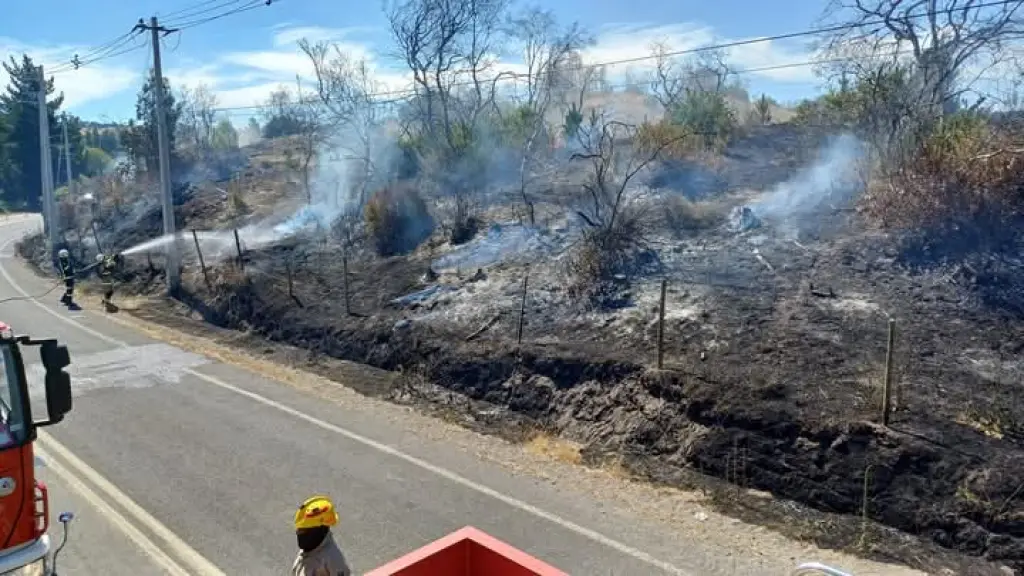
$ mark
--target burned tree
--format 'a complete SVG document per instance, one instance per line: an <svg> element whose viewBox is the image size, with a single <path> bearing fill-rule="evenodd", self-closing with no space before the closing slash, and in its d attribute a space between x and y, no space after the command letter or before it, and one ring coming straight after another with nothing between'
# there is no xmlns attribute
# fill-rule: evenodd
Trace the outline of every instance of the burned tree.
<svg viewBox="0 0 1024 576"><path fill-rule="evenodd" d="M338 158L351 168L347 173L355 176L337 184L347 188L336 190L335 201L342 203L336 230L347 245L351 242L352 226L359 210L366 204L370 188L378 173L375 157L378 153L377 145L382 122L380 104L374 100L374 94L382 90L365 60L354 60L342 52L338 45L325 42L313 44L304 39L299 44L312 63L316 77L316 94L324 109L324 138L331 140L331 148L337 152Z"/></svg>
<svg viewBox="0 0 1024 576"><path fill-rule="evenodd" d="M531 8L509 20L509 28L519 41L526 70L521 76L525 80L526 90L525 99L514 112L515 116L512 120L518 132L516 145L521 153L519 171L519 191L530 225L536 225L535 207L529 191L538 162L539 153L548 135L546 117L556 95L557 72L583 47L593 40L575 23L563 29L558 26L552 12L538 8Z"/></svg>
<svg viewBox="0 0 1024 576"><path fill-rule="evenodd" d="M981 3L968 0L834 0L826 11L842 28L824 38L824 50L829 56L842 58L855 54L873 59L900 60L908 54L912 62L912 83L920 106L935 116L950 114L959 108L961 98L981 76L963 77L969 66L985 70L1005 60L1011 48L1010 43L1024 37L1024 20L1019 12L1024 0L995 3ZM857 59L846 65L840 64L838 72L849 73L851 66L863 65L863 59ZM877 61L870 64L873 69L879 68Z"/></svg>
<svg viewBox="0 0 1024 576"><path fill-rule="evenodd" d="M217 98L204 84L200 84L193 88L182 86L180 93L181 113L178 119L179 127L179 145L191 145L197 152L204 153L211 150L215 126L217 122L216 115Z"/></svg>
<svg viewBox="0 0 1024 576"><path fill-rule="evenodd" d="M703 136L706 149L720 148L730 137L737 123L735 112L729 104L727 97L729 93L738 91L734 72L727 61L725 52L720 49L703 50L681 61L676 61L663 42L657 42L650 47L655 63L651 88L655 97L665 110L666 117L672 122ZM743 100L747 98L744 91Z"/></svg>
<svg viewBox="0 0 1024 576"><path fill-rule="evenodd" d="M583 184L583 194L576 213L588 226L571 262L572 281L570 292L591 306L607 306L615 297L617 280L628 276L639 256L648 252L648 230L653 224L658 208L649 203L643 188L634 186L634 179L653 163L665 150L678 142L684 135L668 137L658 141L638 142L639 127L605 118L604 114L592 109L590 115L577 132L577 140L581 151L572 155L571 160L589 164L588 180Z"/></svg>
<svg viewBox="0 0 1024 576"><path fill-rule="evenodd" d="M481 124L488 118L484 113L493 109L499 76L495 73L496 59L505 38L502 22L507 10L507 0L405 0L390 7L387 14L400 57L412 73L415 92L412 102L416 109L406 149L415 154L422 171L453 203L449 224L452 240L458 243L470 239L476 231L476 196L485 185L488 151L480 148Z"/></svg>

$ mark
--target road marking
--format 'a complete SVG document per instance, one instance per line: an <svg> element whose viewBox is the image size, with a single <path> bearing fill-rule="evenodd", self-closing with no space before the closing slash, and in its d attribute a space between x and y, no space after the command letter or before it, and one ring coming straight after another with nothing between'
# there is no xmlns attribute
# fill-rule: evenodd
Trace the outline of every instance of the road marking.
<svg viewBox="0 0 1024 576"><path fill-rule="evenodd" d="M55 454L77 472L78 476L83 477L94 485L109 498L117 502L133 517L141 524L152 531L165 542L170 551L187 564L191 570L183 573L216 576L226 576L223 572L187 544L169 529L87 464L72 453L49 434L41 430L38 435L39 440L45 450ZM120 521L127 522L125 518L115 511L111 511ZM48 464L52 465L54 461L51 457ZM104 504L108 510L111 506Z"/></svg>
<svg viewBox="0 0 1024 576"><path fill-rule="evenodd" d="M104 517L120 530L146 554L170 574L175 575L189 576L189 572L180 566L139 530L126 518L109 505L98 495L58 462L53 456L48 453L46 446L54 442L41 430L38 437L39 444L35 450L36 454L46 460L46 469L50 470L66 484L100 512Z"/></svg>
<svg viewBox="0 0 1024 576"><path fill-rule="evenodd" d="M325 430L338 434L363 445L406 462L466 488L490 497L519 510L548 521L565 529L671 574L679 576L694 576L679 567L656 558L645 552L525 502L464 477L454 472L406 453L394 447L364 436L352 431L309 415L291 407L253 392L238 387L217 378L186 367L184 372L213 385L240 395L293 416ZM61 314L34 299L29 299L33 304L62 321L115 346L128 347L127 343L107 335L76 320ZM4 266L0 263L0 274L20 294L27 297L28 293L14 281ZM0 249L4 250L13 240L8 240Z"/></svg>

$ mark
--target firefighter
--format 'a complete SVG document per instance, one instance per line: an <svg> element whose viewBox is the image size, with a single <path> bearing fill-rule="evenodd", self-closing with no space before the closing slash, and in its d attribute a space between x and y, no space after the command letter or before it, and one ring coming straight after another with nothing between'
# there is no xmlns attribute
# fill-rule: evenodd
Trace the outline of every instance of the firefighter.
<svg viewBox="0 0 1024 576"><path fill-rule="evenodd" d="M294 517L294 522L299 550L291 571L291 576L351 576L351 571L341 550L334 538L330 528L338 523L338 515L331 500L325 496L313 496L300 505Z"/></svg>
<svg viewBox="0 0 1024 576"><path fill-rule="evenodd" d="M96 259L97 273L101 280L104 290L102 302L104 306L108 311L112 309L113 305L111 301L114 290L114 275L120 260L119 255L105 256L102 254L97 254Z"/></svg>
<svg viewBox="0 0 1024 576"><path fill-rule="evenodd" d="M60 249L58 253L58 266L60 274L65 286L65 291L60 301L67 306L72 306L73 301L75 278L75 273L74 266L70 258L69 250L65 249Z"/></svg>

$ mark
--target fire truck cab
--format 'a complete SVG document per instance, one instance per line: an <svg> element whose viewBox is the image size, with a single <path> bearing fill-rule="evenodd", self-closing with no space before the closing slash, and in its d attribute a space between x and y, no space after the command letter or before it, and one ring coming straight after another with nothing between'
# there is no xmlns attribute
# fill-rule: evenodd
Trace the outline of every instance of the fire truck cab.
<svg viewBox="0 0 1024 576"><path fill-rule="evenodd" d="M46 485L35 478L35 457L33 446L39 428L59 423L72 408L71 379L65 368L71 364L68 348L54 339L38 339L16 335L7 324L0 322L0 574L7 574L26 567L41 568L43 574L49 574L51 544L47 532L49 525L49 505ZM37 348L44 378L42 389L29 385L23 353L30 348ZM45 409L36 414L30 398L41 395L45 397ZM72 515L63 513L60 519L66 526Z"/></svg>

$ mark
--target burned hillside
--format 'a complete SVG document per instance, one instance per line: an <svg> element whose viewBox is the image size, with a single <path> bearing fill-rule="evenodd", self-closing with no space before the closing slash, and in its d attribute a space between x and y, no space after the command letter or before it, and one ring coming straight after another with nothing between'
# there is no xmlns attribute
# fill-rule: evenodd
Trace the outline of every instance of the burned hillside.
<svg viewBox="0 0 1024 576"><path fill-rule="evenodd" d="M450 199L410 185L387 184L393 198L422 199L435 224L409 252L381 258L372 239L372 209L365 208L357 225L340 223L319 233L315 221L272 243L256 232L292 222L272 215L293 212L304 205L301 178L286 175L287 141L267 141L247 151L248 165L228 180L193 183L176 214L182 230L196 229L206 270L201 269L190 231L179 240L186 256L180 300L209 323L252 332L323 355L416 375L396 394L449 404L453 392L583 443L594 460L623 454L630 469L661 482L678 483L695 471L834 513L861 514L867 473L871 519L963 553L1018 568L1024 566L1023 510L1016 473L1024 463L1024 404L1021 400L1024 342L1020 243L955 254L930 248L921 235L876 227L865 204L844 191L827 152L844 139L833 130L784 124L755 127L735 138L714 159L658 160L629 183L631 229L644 241L626 244L609 264L587 244L601 229L599 215L579 195L587 170L567 160L532 193L535 223L531 225L513 188L474 212L475 236L453 244ZM162 293L161 250L131 254L123 292ZM161 232L158 212L127 227L98 226L97 238L105 251L124 250ZM890 428L879 425L889 319L895 320L894 409ZM860 531L832 526L818 541L852 547ZM417 207L395 222L424 225ZM40 259L38 240L22 244L23 254ZM86 232L80 254L87 261L94 247ZM664 325L658 336L662 280L665 287ZM582 275L593 285L585 298L577 289ZM233 230L238 229L243 258L238 260ZM151 205L139 189L135 206ZM656 369L662 341L663 370Z"/></svg>
<svg viewBox="0 0 1024 576"><path fill-rule="evenodd" d="M982 50L998 57L1010 18L969 3L946 2L951 38L939 38L909 7L867 1L829 11L842 25L831 28L816 63L827 92L788 110L764 94L751 98L724 45L675 53L659 42L645 60L645 78L620 91L609 83L607 64L583 62L592 39L578 24L563 26L539 7L512 14L505 2L465 11L462 4L404 0L386 14L395 50L413 78L409 92L383 99L371 65L329 42L299 42L316 75L315 94L275 92L268 103L262 143L242 149L245 163L178 178L177 237L164 237L151 173L94 182L91 195L65 199L59 221L71 250L86 263L100 250L126 256L120 297L145 295L135 314L191 329L235 329L262 352L279 345L301 350L316 370L339 358L400 375L362 391L444 412L471 426L512 435L524 428L574 439L590 464L617 463L634 475L674 485L724 486L719 504L795 535L900 560L936 573L979 574L1024 570L1024 411L1023 132L984 99L968 103L967 63ZM524 72L504 71L491 56L499 44L522 49ZM42 263L47 248L37 238L21 244L22 254ZM182 269L164 270L164 251L173 246L185 256ZM906 58L879 49L902 41L915 49ZM878 9L900 16L879 27Z"/></svg>

